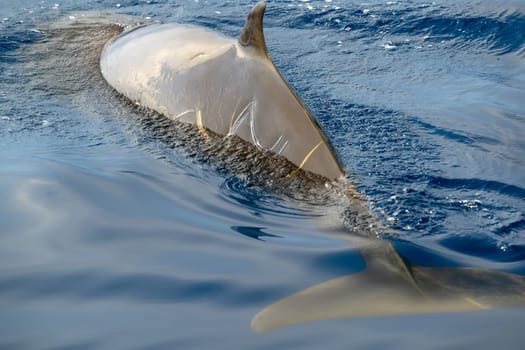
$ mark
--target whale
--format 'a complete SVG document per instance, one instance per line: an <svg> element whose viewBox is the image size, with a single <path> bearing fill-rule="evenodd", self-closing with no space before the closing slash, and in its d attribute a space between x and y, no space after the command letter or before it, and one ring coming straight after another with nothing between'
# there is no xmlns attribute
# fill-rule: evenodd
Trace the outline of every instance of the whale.
<svg viewBox="0 0 525 350"><path fill-rule="evenodd" d="M267 2L261 1L256 4L248 14L244 27L238 39L233 39L206 28L192 25L171 23L140 26L116 36L105 45L100 58L100 68L102 75L110 86L136 104L153 110L173 120L194 125L205 136L210 132L226 137L236 136L260 149L285 158L295 166L289 175L304 171L313 173L329 180L336 180L345 176L340 163L315 118L273 63L268 52L263 31L263 18Z"/></svg>
<svg viewBox="0 0 525 350"><path fill-rule="evenodd" d="M345 179L342 167L323 131L305 104L283 77L270 58L263 33L263 18L267 3L260 1L251 9L238 39L232 39L209 29L188 24L156 23L135 27L112 38L104 46L99 61L101 74L112 88L135 104L152 110L169 119L194 126L204 140L213 134L225 138L237 137L257 148L288 160L293 166L289 176L295 176L303 172L309 172L328 180ZM397 237L397 232L390 232L371 212L363 198L348 181L340 181L344 186L344 193L349 202L345 204L345 228L333 224L342 218L327 215L316 223L323 231L347 240L352 248L358 250L366 263L364 270L316 284L281 298L257 312L251 321L251 327L255 332L264 333L292 325L330 319L391 316L451 312L479 311L498 308L525 307L525 276L475 267L440 267L418 266L401 257L390 240L377 238L384 233ZM257 233L256 239L266 234L262 231Z"/></svg>

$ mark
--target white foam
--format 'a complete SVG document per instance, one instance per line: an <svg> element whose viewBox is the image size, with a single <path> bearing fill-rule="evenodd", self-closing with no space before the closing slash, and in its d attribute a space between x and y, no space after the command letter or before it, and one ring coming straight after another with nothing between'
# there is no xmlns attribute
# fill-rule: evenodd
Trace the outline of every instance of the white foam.
<svg viewBox="0 0 525 350"><path fill-rule="evenodd" d="M387 50L393 50L397 48L397 46L393 45L392 42L388 42L384 44L383 43L382 47Z"/></svg>

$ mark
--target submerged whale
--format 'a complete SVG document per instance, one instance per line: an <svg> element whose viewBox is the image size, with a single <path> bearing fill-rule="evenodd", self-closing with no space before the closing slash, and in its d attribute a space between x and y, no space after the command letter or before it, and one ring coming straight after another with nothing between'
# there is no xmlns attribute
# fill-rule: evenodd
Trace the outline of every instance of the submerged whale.
<svg viewBox="0 0 525 350"><path fill-rule="evenodd" d="M304 170L331 180L343 177L343 171L326 138L310 112L281 75L270 59L263 35L263 17L266 5L263 1L256 4L249 14L239 39L235 40L201 27L177 24L152 24L135 28L113 38L104 47L100 60L100 67L103 77L114 89L137 104L150 108L171 119L195 125L204 137L210 132L227 137L235 135L259 148L284 157L297 166L295 171ZM350 213L352 233L342 235L356 248L360 249L367 265L363 271L321 283L286 297L266 307L254 316L251 326L256 332L266 332L289 325L326 319L444 312L459 312L525 305L525 276L483 269L450 267L436 268L414 266L399 256L391 242L377 239L377 232L385 229L373 216L363 200L348 183L347 194L353 203L344 209Z"/></svg>
<svg viewBox="0 0 525 350"><path fill-rule="evenodd" d="M205 28L190 25L174 24L153 24L135 28L116 37L107 43L101 55L100 66L103 77L113 88L137 104L150 108L172 119L193 124L205 135L209 131L226 136L236 135L262 149L284 157L297 166L297 170L305 170L333 181L343 176L343 171L326 138L312 115L272 62L268 53L263 32L263 19L266 3L262 1L254 6L248 16L243 30L238 40L231 39Z"/></svg>

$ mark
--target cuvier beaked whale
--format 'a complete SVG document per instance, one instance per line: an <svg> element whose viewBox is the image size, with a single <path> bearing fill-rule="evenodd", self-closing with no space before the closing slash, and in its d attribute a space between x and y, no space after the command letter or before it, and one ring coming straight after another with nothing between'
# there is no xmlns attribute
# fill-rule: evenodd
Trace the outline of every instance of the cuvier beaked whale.
<svg viewBox="0 0 525 350"><path fill-rule="evenodd" d="M266 3L262 1L254 6L248 16L243 30L238 40L231 39L205 28L180 24L151 24L125 32L107 43L101 55L100 66L103 77L113 88L136 103L154 110L172 119L196 125L205 136L208 130L224 136L236 135L261 149L270 151L286 158L299 168L335 181L343 176L343 171L327 140L312 115L272 62L267 50L263 30L263 19Z"/></svg>
<svg viewBox="0 0 525 350"><path fill-rule="evenodd" d="M112 87L135 103L150 108L174 120L194 124L205 137L209 131L226 136L236 135L260 148L285 157L300 169L334 180L343 176L343 172L329 144L311 114L271 61L266 48L262 25L266 2L259 2L250 12L241 35L237 41L203 28L178 24L154 24L135 28L116 37L107 43L101 55L100 66L103 76ZM355 200L349 208L356 225L355 235L344 234L342 238L350 240L353 246L360 249L367 265L363 271L320 283L282 299L266 307L254 316L251 326L255 331L266 332L289 325L327 319L446 312L472 311L525 305L525 276L483 269L450 267L438 268L415 266L400 257L390 241L377 239L376 232L382 229L358 194L349 186L347 194Z"/></svg>

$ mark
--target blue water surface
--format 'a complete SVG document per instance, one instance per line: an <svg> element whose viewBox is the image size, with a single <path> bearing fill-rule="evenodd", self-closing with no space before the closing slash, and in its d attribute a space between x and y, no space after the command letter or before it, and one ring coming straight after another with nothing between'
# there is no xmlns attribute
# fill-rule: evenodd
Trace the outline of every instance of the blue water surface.
<svg viewBox="0 0 525 350"><path fill-rule="evenodd" d="M206 161L206 157L165 141L134 117L137 111L118 100L97 74L97 66L70 68L61 58L79 46L48 45L56 28L83 17L126 16L141 21L183 22L205 26L236 38L253 1L218 1L0 0L0 349L265 349L269 348L332 349L461 349L522 349L524 339L525 309L519 308L467 313L330 320L288 327L266 334L257 334L250 329L250 320L260 309L304 288L364 269L363 257L339 234L328 233L317 223L330 216L333 226L344 226L344 204L302 202L252 183L245 175L221 171L221 164ZM400 1L291 0L269 1L265 21L265 33L270 55L281 72L307 104L327 134L348 175L377 219L400 234L389 238L407 261L424 266L470 266L525 275L525 3L521 1ZM80 37L101 47L99 36Z"/></svg>

